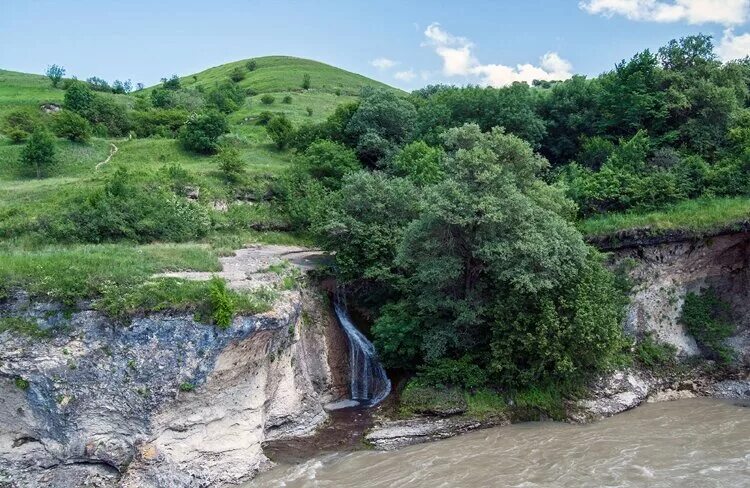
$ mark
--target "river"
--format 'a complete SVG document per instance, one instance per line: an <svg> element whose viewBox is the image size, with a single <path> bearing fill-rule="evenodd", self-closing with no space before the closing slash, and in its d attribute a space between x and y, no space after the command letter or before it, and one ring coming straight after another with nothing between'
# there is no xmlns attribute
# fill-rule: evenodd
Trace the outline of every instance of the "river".
<svg viewBox="0 0 750 488"><path fill-rule="evenodd" d="M693 399L644 405L633 410L593 424L582 425L548 422L533 422L478 431L438 442L413 446L393 452L364 451L327 454L296 465L278 466L247 484L245 488L268 487L331 487L340 488L413 487L420 488L457 487L551 487L591 488L610 487L677 487L681 488L750 487L750 408L713 399Z"/></svg>

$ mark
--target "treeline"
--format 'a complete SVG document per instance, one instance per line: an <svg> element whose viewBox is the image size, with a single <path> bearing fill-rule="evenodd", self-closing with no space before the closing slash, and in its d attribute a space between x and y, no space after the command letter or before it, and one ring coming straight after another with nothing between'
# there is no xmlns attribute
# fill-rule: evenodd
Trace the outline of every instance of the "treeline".
<svg viewBox="0 0 750 488"><path fill-rule="evenodd" d="M579 217L607 211L644 210L703 195L747 195L750 191L747 152L750 60L722 64L716 59L709 36L694 36L670 43L655 54L646 50L595 79L577 77L542 88L519 83L506 88L431 86L403 98L386 91L366 90L359 101L340 106L325 122L269 132L280 148L290 147L298 153L294 167L276 191L295 227L311 231L321 246L335 255L337 275L360 301L376 310L373 333L379 352L389 366L418 372L418 382L432 386L525 388L570 386L630 355L620 329L626 284L604 268L598 255L583 240L573 223Z"/></svg>
<svg viewBox="0 0 750 488"><path fill-rule="evenodd" d="M421 141L435 148L442 131L468 123L477 124L484 132L498 126L523 139L552 163L544 178L565 188L567 195L577 203L583 217L603 212L656 209L678 201L703 196L725 196L746 195L750 190L750 168L747 150L750 131L749 95L750 59L721 64L714 53L711 37L698 35L671 42L653 54L648 49L617 65L613 70L593 79L579 76L541 88L520 83L504 88L432 86L413 92L408 99L368 102L361 112L368 111L383 122L376 129L362 126L360 120L348 121L346 111L357 112L357 105L342 109L326 124L298 128L278 145L289 145L301 150L319 137L337 140L355 149L361 162L377 169L390 164L406 143Z"/></svg>

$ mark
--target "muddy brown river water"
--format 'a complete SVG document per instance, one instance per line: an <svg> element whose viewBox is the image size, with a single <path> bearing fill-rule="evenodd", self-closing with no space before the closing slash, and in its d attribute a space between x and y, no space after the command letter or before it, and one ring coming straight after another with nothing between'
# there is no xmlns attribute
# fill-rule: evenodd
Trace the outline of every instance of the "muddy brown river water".
<svg viewBox="0 0 750 488"><path fill-rule="evenodd" d="M520 424L480 431L442 441L410 447L394 452L365 451L327 454L293 465L280 465L247 484L245 488L268 487L333 487L337 488L402 487L430 488L447 487L569 487L574 488L629 487L677 487L681 488L750 487L750 408L717 400L693 399L647 405L591 425L575 425L549 422Z"/></svg>

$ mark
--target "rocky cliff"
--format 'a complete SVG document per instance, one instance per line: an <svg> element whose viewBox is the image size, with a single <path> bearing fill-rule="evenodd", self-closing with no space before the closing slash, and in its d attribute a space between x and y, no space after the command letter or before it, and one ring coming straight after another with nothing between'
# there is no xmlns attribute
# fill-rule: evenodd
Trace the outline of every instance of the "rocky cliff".
<svg viewBox="0 0 750 488"><path fill-rule="evenodd" d="M56 332L48 339L7 332L0 334L0 487L214 487L245 480L269 464L261 449L262 441L308 434L328 418L322 406L346 393L345 378L329 366L329 344L342 342L323 295L313 291L285 291L270 312L254 316L236 317L231 327L224 331L196 321L189 315L156 314L132 319L128 324L116 323L96 312L85 309L69 315L53 303L34 303L21 293L0 307L0 316L24 317Z"/></svg>

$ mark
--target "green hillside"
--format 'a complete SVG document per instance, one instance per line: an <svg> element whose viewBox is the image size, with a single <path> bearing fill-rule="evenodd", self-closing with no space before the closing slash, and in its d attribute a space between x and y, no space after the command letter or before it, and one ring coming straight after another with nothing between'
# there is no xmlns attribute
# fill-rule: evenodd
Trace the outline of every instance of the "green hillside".
<svg viewBox="0 0 750 488"><path fill-rule="evenodd" d="M318 92L336 93L357 95L363 87L381 88L404 93L400 90L358 74L319 62L311 60L285 56L269 56L251 59L256 62L256 69L248 73L244 79L238 82L242 88L251 88L259 93L271 93L291 91L300 91L304 74L310 74L311 89ZM250 59L246 59L217 66L192 75L182 76L181 81L184 86L200 86L208 88L221 81L228 79L235 68L245 68Z"/></svg>

